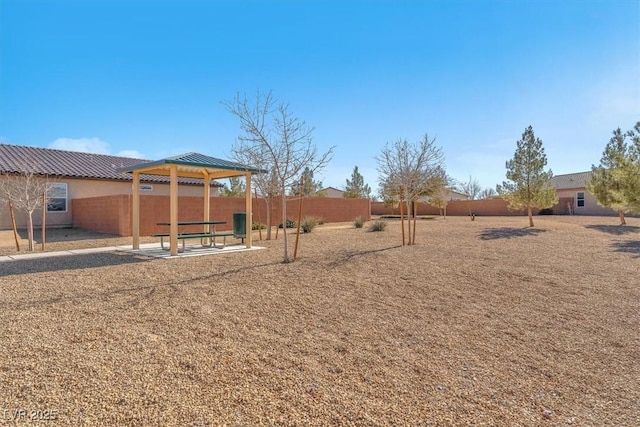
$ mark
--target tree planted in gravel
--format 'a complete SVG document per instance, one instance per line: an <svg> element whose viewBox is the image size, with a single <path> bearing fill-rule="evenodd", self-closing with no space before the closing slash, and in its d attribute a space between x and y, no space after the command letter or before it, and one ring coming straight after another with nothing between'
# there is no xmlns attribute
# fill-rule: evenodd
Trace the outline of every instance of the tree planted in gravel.
<svg viewBox="0 0 640 427"><path fill-rule="evenodd" d="M613 131L613 136L605 147L599 166L592 165L592 176L586 187L597 199L601 206L609 207L617 211L622 225L626 225L625 213L640 212L640 122L637 122L634 129L623 133L619 127Z"/></svg>
<svg viewBox="0 0 640 427"><path fill-rule="evenodd" d="M467 205L469 213L471 220L475 220L471 210L471 201L478 199L482 191L482 188L478 180L473 178L469 175L469 180L465 182L461 182L458 186L458 191L465 195L467 198Z"/></svg>
<svg viewBox="0 0 640 427"><path fill-rule="evenodd" d="M401 215L402 243L406 245L403 206L406 206L408 218L408 245L415 245L417 199L421 197L428 196L447 184L444 169L444 157L441 149L435 145L435 138L430 139L426 133L421 141L410 143L406 140L399 140L385 144L379 156L375 157L378 164L379 180L381 195L385 201L389 200L398 201L400 207ZM411 231L410 213L413 218L413 231Z"/></svg>
<svg viewBox="0 0 640 427"><path fill-rule="evenodd" d="M428 198L428 203L440 210L440 214L446 220L446 210L448 203L450 195L450 188L456 186L456 181L445 173L444 176L445 185L440 186L434 189Z"/></svg>
<svg viewBox="0 0 640 427"><path fill-rule="evenodd" d="M0 193L2 193L2 198L8 201L14 209L26 213L27 217L28 251L34 251L34 237L33 212L39 209L46 209L46 205L48 200L47 196L50 186L48 178L37 175L29 169L16 174L6 174L0 177Z"/></svg>
<svg viewBox="0 0 640 427"><path fill-rule="evenodd" d="M364 182L364 177L360 173L357 165L355 165L350 179L346 179L346 185L344 195L345 198L360 198L371 199L371 189L369 185Z"/></svg>
<svg viewBox="0 0 640 427"><path fill-rule="evenodd" d="M239 119L242 132L231 150L237 156L259 162L262 169L266 169L273 174L270 178L281 196L281 209L283 222L287 219L286 192L297 180L299 175L307 168L312 172L320 171L330 161L334 147L330 148L327 152L319 154L312 138L313 128L292 114L288 104L277 101L271 92L265 93L257 92L255 99L250 100L245 96L236 95L235 99L223 103L228 111ZM283 230L284 236L284 262L290 262L286 226ZM257 167L259 165L244 162L249 166Z"/></svg>
<svg viewBox="0 0 640 427"><path fill-rule="evenodd" d="M542 141L535 136L532 126L528 126L524 132L521 139L517 141L517 147L513 158L506 162L507 171L506 176L508 180L497 186L497 193L507 201L509 209L526 209L528 215L530 228L534 226L532 211L534 207L541 209L552 207L558 200L557 194L550 181L553 176L551 169L545 170L547 160Z"/></svg>
<svg viewBox="0 0 640 427"><path fill-rule="evenodd" d="M263 147L257 147L252 151L243 150L241 144L236 144L232 146L232 152L231 157L237 162L252 168L264 170L268 172L257 174L252 176L252 183L258 191L256 191L256 200L258 193L265 200L266 210L266 220L267 228L266 239L271 241L272 223L272 208L274 200L281 194L276 173L272 164L269 160L269 151Z"/></svg>

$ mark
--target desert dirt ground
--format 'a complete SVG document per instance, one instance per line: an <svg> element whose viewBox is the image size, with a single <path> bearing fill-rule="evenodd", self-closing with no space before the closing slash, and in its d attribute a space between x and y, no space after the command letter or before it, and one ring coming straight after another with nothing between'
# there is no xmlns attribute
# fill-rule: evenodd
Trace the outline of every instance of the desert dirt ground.
<svg viewBox="0 0 640 427"><path fill-rule="evenodd" d="M326 224L303 236L297 262L282 265L282 240L254 242L267 250L166 260L120 252L98 253L0 263L0 423L9 423L18 409L26 411L16 425L54 414L56 421L39 425L121 426L126 425L197 426L220 425L515 425L640 426L640 218L630 218L626 227L619 227L615 217L536 217L536 227L528 229L526 217L478 217L475 222L462 217L418 221L417 245L401 247L399 221L390 221L386 231L373 233L344 224ZM75 230L51 231L48 250L131 243L129 239L106 237ZM2 253L13 253L12 240L4 237Z"/></svg>

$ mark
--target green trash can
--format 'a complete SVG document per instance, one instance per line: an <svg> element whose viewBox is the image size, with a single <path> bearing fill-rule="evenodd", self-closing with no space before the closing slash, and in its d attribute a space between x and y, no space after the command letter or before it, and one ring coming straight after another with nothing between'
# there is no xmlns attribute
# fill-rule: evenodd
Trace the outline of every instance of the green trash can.
<svg viewBox="0 0 640 427"><path fill-rule="evenodd" d="M234 212L233 215L233 234L235 238L241 238L243 243L246 236L246 212Z"/></svg>

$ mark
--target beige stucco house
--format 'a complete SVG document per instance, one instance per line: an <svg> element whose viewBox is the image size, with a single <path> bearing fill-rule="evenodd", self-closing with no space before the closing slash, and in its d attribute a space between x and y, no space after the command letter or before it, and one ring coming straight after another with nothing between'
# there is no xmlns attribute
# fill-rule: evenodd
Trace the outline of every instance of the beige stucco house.
<svg viewBox="0 0 640 427"><path fill-rule="evenodd" d="M149 160L62 150L6 144L0 144L0 180L3 174L17 174L27 170L48 179L50 190L46 216L47 227L69 227L73 225L71 200L92 197L132 194L132 177L130 173L118 172L119 169L148 162ZM164 196L169 195L169 177L154 175L141 175L139 188L141 195L151 195ZM179 196L202 196L204 183L201 179L179 178ZM11 222L7 203L0 200L0 229L11 229ZM16 212L16 221L19 228L25 228L26 220L24 213ZM212 181L211 196L217 196L220 183ZM41 212L36 212L33 223L37 226L41 224Z"/></svg>
<svg viewBox="0 0 640 427"><path fill-rule="evenodd" d="M330 198L344 198L344 191L330 186L322 189L317 192L320 193Z"/></svg>
<svg viewBox="0 0 640 427"><path fill-rule="evenodd" d="M568 174L554 176L551 181L552 186L556 189L557 194L560 199L566 199L566 203L571 205L571 213L579 215L617 215L613 209L605 207L599 205L595 196L586 189L587 183L591 177L592 171L583 172ZM558 206L562 212L569 211L569 206Z"/></svg>

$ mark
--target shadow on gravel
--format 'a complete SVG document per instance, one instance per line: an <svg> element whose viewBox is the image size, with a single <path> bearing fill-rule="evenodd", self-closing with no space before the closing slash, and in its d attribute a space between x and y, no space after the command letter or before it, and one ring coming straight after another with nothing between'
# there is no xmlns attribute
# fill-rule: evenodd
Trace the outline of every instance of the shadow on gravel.
<svg viewBox="0 0 640 427"><path fill-rule="evenodd" d="M640 240L635 241L629 241L617 242L612 245L615 249L616 252L619 252L635 254L635 257L640 258Z"/></svg>
<svg viewBox="0 0 640 427"><path fill-rule="evenodd" d="M75 255L73 254L41 258L10 261L0 263L0 277L36 273L83 269L146 262L153 260L153 258L122 252L106 252L102 253L80 254Z"/></svg>
<svg viewBox="0 0 640 427"><path fill-rule="evenodd" d="M590 229L596 230L605 233L615 235L624 235L629 234L640 233L640 227L636 226L622 225L586 225L585 228Z"/></svg>
<svg viewBox="0 0 640 427"><path fill-rule="evenodd" d="M162 288L171 290L173 294L177 293L180 287L201 281L221 283L219 278L274 265L278 265L282 262L269 263L247 266L178 280L169 280L164 283L142 283L104 290L84 290L50 298L38 299L32 299L25 301L0 301L0 310L5 309L8 305L13 309L26 309L36 307L40 307L72 301L76 302L89 301L105 301L111 298L126 296L130 306L134 307L146 300ZM131 262L155 261L158 258L143 258L133 254L122 254L123 258L129 256ZM104 255L119 256L119 253L97 254ZM90 267L85 263L83 268ZM24 272L15 274L28 273Z"/></svg>
<svg viewBox="0 0 640 427"><path fill-rule="evenodd" d="M346 263L352 259L358 257L368 255L374 253L382 252L393 249L402 247L400 245L395 245L393 246L379 249L375 249L360 251L352 251L343 253L335 254L340 258L328 264L332 267L336 267Z"/></svg>
<svg viewBox="0 0 640 427"><path fill-rule="evenodd" d="M534 236L547 231L546 230L533 228L516 228L502 227L500 228L491 228L483 229L480 235L480 239L485 240L507 239L523 237L530 236Z"/></svg>

